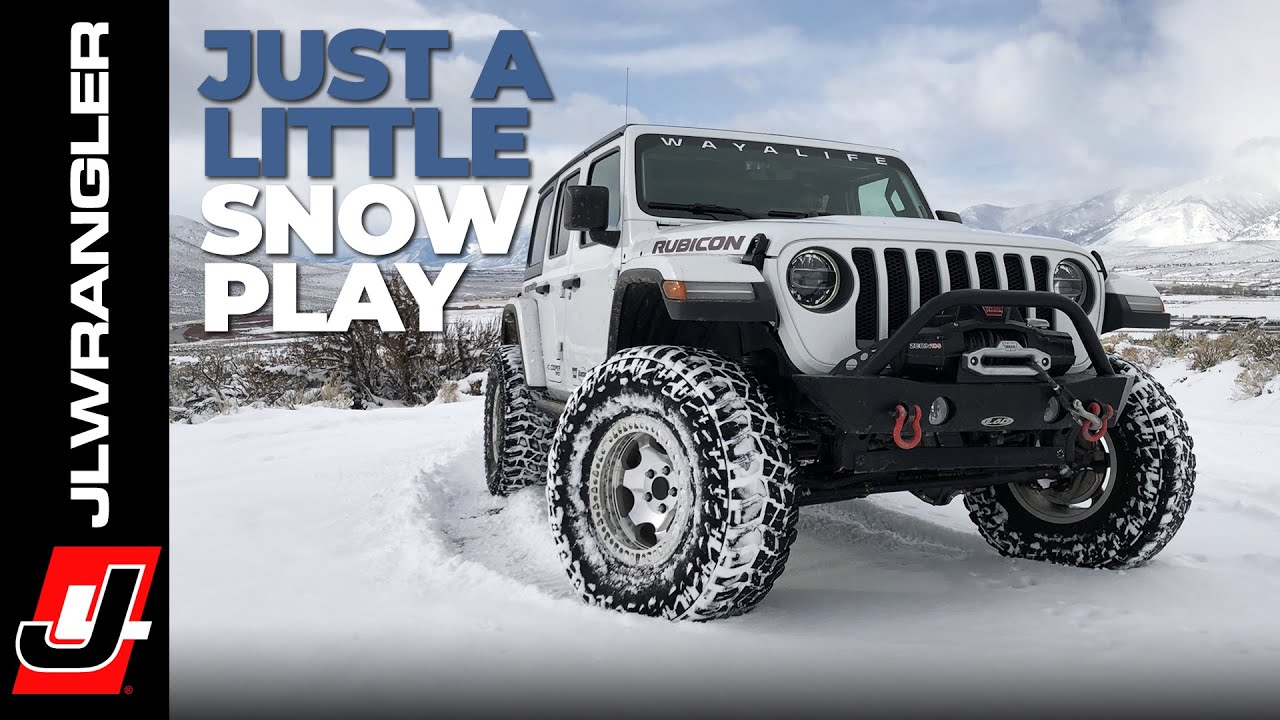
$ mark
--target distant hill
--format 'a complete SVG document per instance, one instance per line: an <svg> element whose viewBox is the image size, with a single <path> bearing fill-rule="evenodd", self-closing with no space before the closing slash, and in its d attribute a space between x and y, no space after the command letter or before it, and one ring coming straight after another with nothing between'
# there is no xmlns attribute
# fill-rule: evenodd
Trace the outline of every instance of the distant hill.
<svg viewBox="0 0 1280 720"><path fill-rule="evenodd" d="M1119 247L1169 247L1236 241L1280 240L1280 138L1263 138L1242 145L1223 172L1169 187L1114 189L1079 202L1008 207L989 205L972 206L960 213L966 224L978 228L1056 237L1087 245Z"/></svg>
<svg viewBox="0 0 1280 720"><path fill-rule="evenodd" d="M506 267L525 267L529 240L529 230L519 227L506 255L484 255L479 250L478 244L473 232L469 232L463 252L457 255L437 254L428 237L413 238L399 253L377 258L351 253L320 258L316 261L326 264L349 264L355 262L376 262L385 266L405 262L417 263L428 268L438 268L449 262L465 261L474 269L494 269Z"/></svg>
<svg viewBox="0 0 1280 720"><path fill-rule="evenodd" d="M206 252L200 246L206 234L213 229L202 222L178 215L169 215L169 314L171 322L176 322L202 319L204 314L204 266L208 263L234 262L249 263L264 270L270 276L272 263L281 259L266 256L260 249L238 257L225 257ZM340 266L317 263L299 263L299 306L302 310L331 308L346 277L345 269Z"/></svg>

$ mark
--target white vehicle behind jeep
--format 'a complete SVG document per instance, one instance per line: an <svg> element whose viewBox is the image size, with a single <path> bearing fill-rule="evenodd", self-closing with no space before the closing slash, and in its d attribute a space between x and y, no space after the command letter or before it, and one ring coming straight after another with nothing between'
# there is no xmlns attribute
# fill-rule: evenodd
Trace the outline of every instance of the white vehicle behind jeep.
<svg viewBox="0 0 1280 720"><path fill-rule="evenodd" d="M707 619L745 612L760 602L785 568L799 506L906 490L935 505L962 496L982 536L1002 554L1087 567L1126 568L1147 562L1174 536L1189 506L1196 471L1183 416L1160 386L1140 369L1105 354L1097 336L1114 328L1167 328L1169 320L1154 286L1107 271L1100 257L1063 240L966 229L955 214L931 209L906 164L890 149L752 133L630 124L610 134L569 162L539 193L524 287L503 311L503 348L493 357L486 399L486 479L495 495L545 480L552 528L569 578L586 602L673 619Z"/></svg>

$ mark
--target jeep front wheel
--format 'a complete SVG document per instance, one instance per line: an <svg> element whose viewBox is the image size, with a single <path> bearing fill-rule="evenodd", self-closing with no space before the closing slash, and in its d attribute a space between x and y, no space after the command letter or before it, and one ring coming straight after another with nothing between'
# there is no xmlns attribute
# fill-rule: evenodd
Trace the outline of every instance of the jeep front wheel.
<svg viewBox="0 0 1280 720"><path fill-rule="evenodd" d="M625 349L590 371L570 397L551 441L547 493L552 526L560 556L575 589L589 604L673 619L705 620L747 612L761 601L783 571L795 533L797 509L787 446L763 387L739 366L713 353L674 346L650 346Z"/></svg>
<svg viewBox="0 0 1280 720"><path fill-rule="evenodd" d="M1131 393L1120 415L1097 444L1083 448L1086 461L1073 476L1059 480L986 487L967 493L964 501L971 518L987 542L1004 555L1082 567L1118 569L1138 566L1150 560L1173 538L1188 511L1196 477L1192 440L1183 416L1161 385L1148 374L1122 359L1111 358L1115 372L1134 377Z"/></svg>

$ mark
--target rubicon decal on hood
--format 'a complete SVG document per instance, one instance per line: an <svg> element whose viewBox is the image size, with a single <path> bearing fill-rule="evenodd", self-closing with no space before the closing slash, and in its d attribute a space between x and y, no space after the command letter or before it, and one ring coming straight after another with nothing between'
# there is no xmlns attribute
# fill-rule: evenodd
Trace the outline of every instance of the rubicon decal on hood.
<svg viewBox="0 0 1280 720"><path fill-rule="evenodd" d="M745 242L745 235L739 236L718 236L694 238L666 239L655 240L652 251L653 254L665 254L730 250L739 251L743 249Z"/></svg>

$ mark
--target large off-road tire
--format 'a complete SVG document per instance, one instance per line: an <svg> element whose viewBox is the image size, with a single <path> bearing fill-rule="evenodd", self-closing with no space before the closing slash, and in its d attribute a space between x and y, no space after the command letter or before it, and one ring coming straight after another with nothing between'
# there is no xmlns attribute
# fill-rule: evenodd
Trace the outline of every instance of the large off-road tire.
<svg viewBox="0 0 1280 720"><path fill-rule="evenodd" d="M965 504L984 539L1003 555L1081 567L1117 569L1136 567L1152 559L1175 535L1189 509L1195 481L1195 458L1187 424L1171 397L1148 373L1123 360L1112 357L1114 371L1134 378L1130 397L1099 445L1100 469L1106 469L1111 476L1110 484L1091 493L1093 500L1075 507L1065 501L1089 492L1089 487L1073 489L1059 486L1046 489L1037 484L991 486L966 493Z"/></svg>
<svg viewBox="0 0 1280 720"><path fill-rule="evenodd" d="M573 585L586 602L607 608L675 619L707 620L744 613L760 603L782 572L795 536L797 512L788 448L765 388L741 367L711 352L672 346L647 346L622 350L589 372L567 402L551 443L547 493L552 527L558 550Z"/></svg>
<svg viewBox="0 0 1280 720"><path fill-rule="evenodd" d="M520 345L505 345L495 350L490 359L485 398L485 473L488 490L495 495L504 495L515 489L541 482L545 476L548 446L553 424L551 418L537 408L526 384Z"/></svg>

